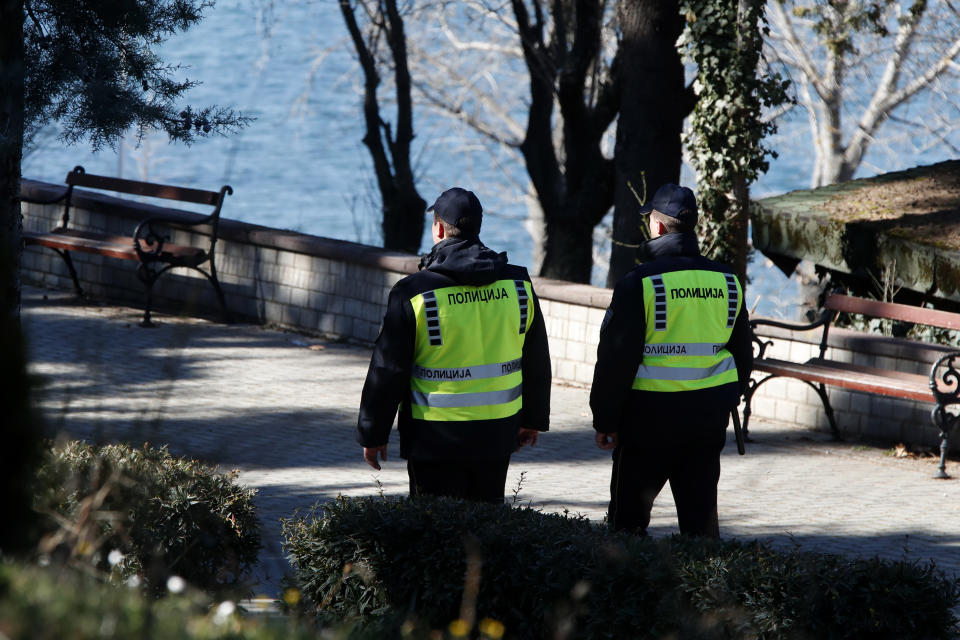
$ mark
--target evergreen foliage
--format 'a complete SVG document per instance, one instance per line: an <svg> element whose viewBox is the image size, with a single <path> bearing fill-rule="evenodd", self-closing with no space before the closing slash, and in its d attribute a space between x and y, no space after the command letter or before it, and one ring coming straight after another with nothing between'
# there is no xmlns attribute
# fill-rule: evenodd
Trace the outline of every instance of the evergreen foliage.
<svg viewBox="0 0 960 640"><path fill-rule="evenodd" d="M957 629L954 608L960 601L960 584L926 565L795 552L776 552L760 544L675 537L655 539L613 533L580 517L541 513L532 509L440 499L340 498L311 512L284 521L285 543L305 605L327 623L358 625L357 631L379 629L382 637L428 637L433 629L457 630L461 637L499 625L507 638L923 638L948 638Z"/></svg>
<svg viewBox="0 0 960 640"><path fill-rule="evenodd" d="M173 78L179 67L162 61L155 49L169 36L189 28L201 19L204 11L213 5L212 0L24 0L25 21L24 30L26 80L25 95L25 137L28 141L34 132L50 121L59 121L64 141L73 144L88 137L95 149L115 142L133 127L141 137L150 128L162 129L172 140L190 143L196 136L238 129L250 120L222 107L182 108L177 103L196 82Z"/></svg>

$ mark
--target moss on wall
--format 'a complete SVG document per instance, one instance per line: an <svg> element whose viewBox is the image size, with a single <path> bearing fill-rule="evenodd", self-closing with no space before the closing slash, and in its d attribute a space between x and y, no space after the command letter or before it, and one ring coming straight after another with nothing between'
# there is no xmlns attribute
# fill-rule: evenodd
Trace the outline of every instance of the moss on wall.
<svg viewBox="0 0 960 640"><path fill-rule="evenodd" d="M752 210L753 245L766 254L812 262L826 269L859 278L867 285L882 278L885 270L892 268L898 285L918 293L925 293L960 302L960 164L958 160L805 191L797 191L757 201Z"/></svg>

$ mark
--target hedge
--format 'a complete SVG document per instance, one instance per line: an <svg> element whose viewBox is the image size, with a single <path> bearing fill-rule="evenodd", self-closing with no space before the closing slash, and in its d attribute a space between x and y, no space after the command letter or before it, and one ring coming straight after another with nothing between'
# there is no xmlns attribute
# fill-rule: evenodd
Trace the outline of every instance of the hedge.
<svg viewBox="0 0 960 640"><path fill-rule="evenodd" d="M283 521L284 541L305 606L326 623L352 622L362 628L379 628L386 637L442 629L477 636L480 621L486 621L485 638L502 625L507 638L899 638L950 638L958 622L952 610L960 601L960 582L943 575L932 566L913 562L846 558L833 555L775 551L761 544L673 537L653 539L613 533L583 518L519 508L442 499L374 498L341 498ZM474 607L469 606L469 592L468 564L481 575Z"/></svg>
<svg viewBox="0 0 960 640"><path fill-rule="evenodd" d="M193 460L172 456L165 447L132 448L120 445L96 447L78 441L51 448L38 473L35 510L47 516L45 536L41 548L50 556L73 564L85 563L122 581L135 576L150 590L162 594L169 576L176 574L195 587L213 594L245 593L249 573L257 560L261 542L253 498L255 491L238 486L235 473L221 474L212 467Z"/></svg>

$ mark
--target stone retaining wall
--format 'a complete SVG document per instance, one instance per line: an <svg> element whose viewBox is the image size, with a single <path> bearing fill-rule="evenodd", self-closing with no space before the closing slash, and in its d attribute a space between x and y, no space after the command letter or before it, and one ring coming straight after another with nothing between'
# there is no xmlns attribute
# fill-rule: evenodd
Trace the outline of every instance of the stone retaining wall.
<svg viewBox="0 0 960 640"><path fill-rule="evenodd" d="M402 277L417 270L418 257L363 245L222 219L216 253L217 270L231 311L245 320L370 344L376 338L390 288ZM554 379L582 387L591 384L600 324L612 293L607 289L534 277L549 337ZM829 390L841 430L846 436L930 446L938 444L937 433L929 421L930 404L888 400L863 393ZM881 338L836 329L831 331L829 357L869 365L926 373L936 350L898 340ZM75 190L70 226L130 236L138 222L149 215L171 215L192 221L201 215L79 190ZM143 307L144 288L136 277L133 262L74 252L73 257L84 291L91 297ZM818 395L803 382L779 379L764 383L754 400L754 416L829 429ZM162 277L154 288L156 310L175 310L216 318L219 309L211 287L202 275L180 268ZM21 275L24 283L58 289L73 288L63 260L51 250L29 246L23 254ZM802 361L815 355L819 337L771 329L763 332L775 342L768 353L773 357ZM55 227L63 211L60 205L23 204L24 229L43 231ZM65 187L25 179L24 198L46 200L61 194ZM176 232L171 241L185 245L204 241L202 228L198 233ZM751 431L759 436L762 427L754 425ZM223 210L229 215L229 196Z"/></svg>

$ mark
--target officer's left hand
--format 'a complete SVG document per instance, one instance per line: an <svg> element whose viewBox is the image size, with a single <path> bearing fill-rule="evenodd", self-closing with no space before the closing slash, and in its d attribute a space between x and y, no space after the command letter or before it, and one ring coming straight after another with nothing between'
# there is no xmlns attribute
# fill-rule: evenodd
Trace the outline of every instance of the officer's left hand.
<svg viewBox="0 0 960 640"><path fill-rule="evenodd" d="M519 431L519 442L518 449L528 444L532 447L537 443L539 432L534 429L521 428Z"/></svg>
<svg viewBox="0 0 960 640"><path fill-rule="evenodd" d="M618 432L613 432L609 433L597 432L595 439L598 447L605 450L614 449L618 443Z"/></svg>

